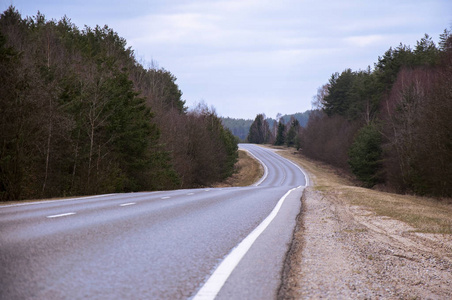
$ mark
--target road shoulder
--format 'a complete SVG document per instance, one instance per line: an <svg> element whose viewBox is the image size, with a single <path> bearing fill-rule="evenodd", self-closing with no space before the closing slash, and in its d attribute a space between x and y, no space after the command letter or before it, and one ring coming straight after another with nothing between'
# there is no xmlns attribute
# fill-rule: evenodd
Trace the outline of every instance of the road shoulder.
<svg viewBox="0 0 452 300"><path fill-rule="evenodd" d="M303 188L299 188L292 191L285 200L280 210L275 218L254 243L235 269L224 285L215 299L275 299L281 283L281 276L286 255L293 236L293 231L296 225L297 216L300 211Z"/></svg>
<svg viewBox="0 0 452 300"><path fill-rule="evenodd" d="M302 204L302 213L299 217L290 252L287 258L283 284L277 299L346 298L360 299L369 298L395 298L448 299L452 297L452 234L425 233L397 219L382 215L363 205L357 205L349 199L351 193L362 196L373 191L344 185L327 186L319 179L319 173L310 173L311 178L320 183L305 189ZM388 196L397 199L397 194ZM304 164L304 169L310 169Z"/></svg>

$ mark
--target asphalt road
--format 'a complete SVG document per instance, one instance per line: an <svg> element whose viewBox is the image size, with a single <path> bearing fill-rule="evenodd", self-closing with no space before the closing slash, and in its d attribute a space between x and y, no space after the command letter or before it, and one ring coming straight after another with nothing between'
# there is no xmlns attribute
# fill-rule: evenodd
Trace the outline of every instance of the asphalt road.
<svg viewBox="0 0 452 300"><path fill-rule="evenodd" d="M282 266L295 223L295 218L299 211L302 186L306 185L305 176L299 168L270 150L253 145L240 145L257 157L266 167L265 177L254 186L239 188L214 188L142 193L114 194L74 199L38 202L0 207L0 299L185 299L189 298L248 299L274 299L279 286ZM269 224L233 266L232 271L222 283L212 275L223 263L244 239L259 227L279 204L279 208ZM221 286L216 293L199 294L212 281Z"/></svg>

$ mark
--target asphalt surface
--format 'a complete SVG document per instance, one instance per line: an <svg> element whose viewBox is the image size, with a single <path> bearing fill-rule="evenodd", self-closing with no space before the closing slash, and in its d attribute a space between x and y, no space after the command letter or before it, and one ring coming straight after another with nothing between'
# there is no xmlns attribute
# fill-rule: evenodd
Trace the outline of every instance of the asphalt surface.
<svg viewBox="0 0 452 300"><path fill-rule="evenodd" d="M267 171L262 181L256 186L237 188L215 188L143 193L116 194L74 199L38 202L0 207L0 299L191 299L204 284L224 258L268 216L280 199L288 190L306 184L305 177L299 168L270 150L253 145L244 144L240 146L248 150L266 165ZM284 259L299 210L302 188L298 188L289 195L275 218L259 237L236 267L218 294L217 299L273 299L276 295Z"/></svg>

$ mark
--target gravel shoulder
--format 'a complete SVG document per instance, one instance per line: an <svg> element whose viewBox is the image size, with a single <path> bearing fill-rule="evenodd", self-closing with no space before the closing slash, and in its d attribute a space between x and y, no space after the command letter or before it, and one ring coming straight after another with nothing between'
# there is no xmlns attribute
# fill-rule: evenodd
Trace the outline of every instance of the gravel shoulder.
<svg viewBox="0 0 452 300"><path fill-rule="evenodd" d="M429 227L420 229L416 222L402 221L388 213L382 213L376 205L365 205L366 201L385 199L379 204L388 206L388 203L398 203L403 196L364 189L351 185L344 177L334 174L325 168L321 170L307 159L295 158L286 150L282 154L303 166L309 173L314 184L306 189L302 199L302 211L298 218L290 251L286 260L283 284L278 295L279 299L345 298L364 299L452 299L452 233L437 233L452 229L452 205L448 202L443 205L435 206L435 211L429 211L429 215L441 216ZM432 210L431 205L425 205L425 200L408 198L408 200L424 206L423 211ZM411 209L406 215L410 216L415 214Z"/></svg>

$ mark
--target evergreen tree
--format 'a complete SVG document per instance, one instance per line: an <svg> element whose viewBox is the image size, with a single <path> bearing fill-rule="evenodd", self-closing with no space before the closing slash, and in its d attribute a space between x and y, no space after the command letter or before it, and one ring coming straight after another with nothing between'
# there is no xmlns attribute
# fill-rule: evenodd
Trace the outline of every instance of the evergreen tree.
<svg viewBox="0 0 452 300"><path fill-rule="evenodd" d="M286 129L286 127L283 120L281 118L278 123L278 125L276 139L274 144L277 145L284 145L285 141Z"/></svg>
<svg viewBox="0 0 452 300"><path fill-rule="evenodd" d="M414 48L400 44L397 48L391 48L380 57L373 70L359 71L355 72L348 69L341 73L334 73L327 84L328 92L320 91L315 99L325 114L311 114L307 129L303 132L302 145L305 154L343 168L349 167L356 176L368 187L384 180L387 186L401 192L414 192L418 194L451 195L446 181L450 176L450 168L443 167L450 156L448 138L450 113L450 85L451 43L450 32L445 30L440 39L439 49L428 35L419 40ZM286 141L293 134L288 134Z"/></svg>
<svg viewBox="0 0 452 300"><path fill-rule="evenodd" d="M30 128L26 121L27 117L30 117L34 108L26 103L23 98L19 98L19 95L23 95L27 85L26 81L22 77L18 66L22 64L19 53L14 49L6 45L6 38L0 31L0 82L2 82L0 90L0 178L0 200L9 199L19 199L22 193L22 189L26 174L27 154L27 131L34 128ZM2 17L2 21L5 22L6 11Z"/></svg>
<svg viewBox="0 0 452 300"><path fill-rule="evenodd" d="M415 58L414 61L417 66L427 65L428 66L433 66L437 64L439 60L439 51L436 46L431 37L426 33L425 36L419 41L414 49L413 53Z"/></svg>
<svg viewBox="0 0 452 300"><path fill-rule="evenodd" d="M368 125L359 130L349 150L349 163L352 171L356 176L360 180L368 187L373 187L376 183L381 182L381 177L380 173L382 157L381 140L381 135L375 126L376 125Z"/></svg>
<svg viewBox="0 0 452 300"><path fill-rule="evenodd" d="M414 65L414 56L412 51L410 47L405 45L400 44L397 48L393 49L392 47L388 50L385 53L382 57L378 57L378 61L374 67L378 82L380 91L386 92L390 90L397 77L399 70L403 67L410 67Z"/></svg>
<svg viewBox="0 0 452 300"><path fill-rule="evenodd" d="M127 42L107 26L86 27L81 31L66 17L59 21L47 21L42 13L25 19L12 6L0 16L0 96L0 196L2 200L145 190L165 189L210 184L231 175L237 158L237 140L223 126L213 111L205 111L189 115L181 97L182 93L175 82L176 77L164 69L144 69L136 60L131 49L126 47Z"/></svg>
<svg viewBox="0 0 452 300"><path fill-rule="evenodd" d="M452 35L452 31L447 29L445 29L441 35L440 33L440 40L438 44L439 44L439 51L442 52L450 51L449 47L451 46L449 44L448 46L448 41Z"/></svg>
<svg viewBox="0 0 452 300"><path fill-rule="evenodd" d="M258 114L255 119L250 128L249 133L247 139L250 143L263 144L268 142L270 137L270 129L268 123L265 119L265 116L262 114Z"/></svg>
<svg viewBox="0 0 452 300"><path fill-rule="evenodd" d="M290 127L287 133L286 140L285 142L288 147L292 147L294 146L298 148L299 148L299 145L296 145L297 143L299 144L299 135L300 127L301 127L297 119L292 119L290 123Z"/></svg>

